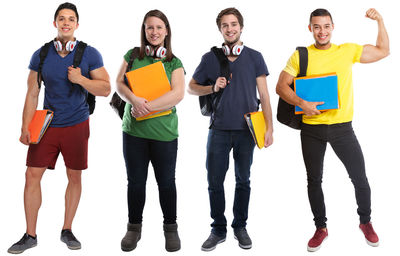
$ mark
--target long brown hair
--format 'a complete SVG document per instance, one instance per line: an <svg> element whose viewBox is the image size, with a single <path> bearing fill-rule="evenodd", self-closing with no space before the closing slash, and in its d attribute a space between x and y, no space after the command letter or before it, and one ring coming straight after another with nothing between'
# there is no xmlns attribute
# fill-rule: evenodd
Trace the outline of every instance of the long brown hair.
<svg viewBox="0 0 400 256"><path fill-rule="evenodd" d="M167 49L166 60L168 62L172 60L173 56L171 44L171 30L169 22L165 14L158 10L151 10L145 15L142 23L141 32L141 44L139 56L139 59L143 59L145 55L145 49L146 45L150 45L150 44L146 38L145 29L145 23L147 18L152 17L156 17L162 20L164 23L166 27L168 33L164 40L164 47Z"/></svg>

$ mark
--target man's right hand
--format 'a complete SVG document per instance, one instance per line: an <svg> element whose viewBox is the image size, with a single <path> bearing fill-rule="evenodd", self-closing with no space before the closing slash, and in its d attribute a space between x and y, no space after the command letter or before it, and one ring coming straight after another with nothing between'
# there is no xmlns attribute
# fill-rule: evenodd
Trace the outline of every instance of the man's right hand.
<svg viewBox="0 0 400 256"><path fill-rule="evenodd" d="M305 115L307 116L318 115L322 113L316 108L319 104L320 105L324 104L324 102L310 102L303 100L301 104L298 106L303 110Z"/></svg>
<svg viewBox="0 0 400 256"><path fill-rule="evenodd" d="M29 145L31 141L30 138L30 134L29 130L21 130L20 142L24 144L25 145Z"/></svg>
<svg viewBox="0 0 400 256"><path fill-rule="evenodd" d="M214 92L217 92L221 89L225 88L227 86L228 82L225 77L218 77L214 86Z"/></svg>

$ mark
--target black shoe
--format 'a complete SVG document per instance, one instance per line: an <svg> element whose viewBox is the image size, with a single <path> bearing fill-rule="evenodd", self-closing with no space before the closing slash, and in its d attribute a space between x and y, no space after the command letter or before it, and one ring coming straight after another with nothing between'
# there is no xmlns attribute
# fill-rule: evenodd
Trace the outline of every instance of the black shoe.
<svg viewBox="0 0 400 256"><path fill-rule="evenodd" d="M226 239L226 235L222 236L218 236L213 233L211 233L207 240L204 242L201 248L201 250L206 251L211 251L215 249L218 244L224 242Z"/></svg>
<svg viewBox="0 0 400 256"><path fill-rule="evenodd" d="M8 249L8 253L15 254L19 254L25 251L26 250L34 247L37 246L37 236L35 237L33 237L25 233L23 237L18 242L14 244Z"/></svg>
<svg viewBox="0 0 400 256"><path fill-rule="evenodd" d="M242 227L244 228L238 228L234 229L234 238L238 240L239 243L239 247L243 249L250 249L252 246L252 242L247 232L246 228Z"/></svg>
<svg viewBox="0 0 400 256"><path fill-rule="evenodd" d="M81 244L73 234L71 230L67 229L63 230L62 229L61 236L61 241L65 243L69 249L74 250L75 250L81 249Z"/></svg>

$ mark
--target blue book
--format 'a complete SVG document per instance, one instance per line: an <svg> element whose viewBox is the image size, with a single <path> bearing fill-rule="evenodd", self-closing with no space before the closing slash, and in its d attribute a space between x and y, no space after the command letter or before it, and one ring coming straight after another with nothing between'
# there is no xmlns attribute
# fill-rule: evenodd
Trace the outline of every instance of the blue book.
<svg viewBox="0 0 400 256"><path fill-rule="evenodd" d="M327 74L317 75L295 78L294 81L294 87L296 95L306 101L313 102L324 102L324 104L316 106L319 111L325 111L333 109L339 109L338 86L338 82L336 73L331 73ZM295 114L300 114L304 113L301 107L295 106Z"/></svg>

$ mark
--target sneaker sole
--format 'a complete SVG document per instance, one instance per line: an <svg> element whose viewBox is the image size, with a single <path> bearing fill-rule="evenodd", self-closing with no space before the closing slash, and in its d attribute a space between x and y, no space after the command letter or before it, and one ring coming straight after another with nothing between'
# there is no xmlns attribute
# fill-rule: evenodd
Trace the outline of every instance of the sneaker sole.
<svg viewBox="0 0 400 256"><path fill-rule="evenodd" d="M315 247L311 247L307 246L307 251L310 252L314 252L318 251L321 247L323 242L326 240L327 240L328 236L326 236L323 240L319 246Z"/></svg>
<svg viewBox="0 0 400 256"><path fill-rule="evenodd" d="M359 229L361 233L362 233L367 244L373 247L378 247L379 245L379 241L375 243L371 242L368 240L366 238L362 230L361 229L360 227Z"/></svg>
<svg viewBox="0 0 400 256"><path fill-rule="evenodd" d="M239 242L238 238L234 235L234 237L238 242L240 248L245 249L251 249L252 248L252 244L248 245L244 245Z"/></svg>
<svg viewBox="0 0 400 256"><path fill-rule="evenodd" d="M213 247L209 248L201 247L202 252L203 251L207 251L206 252L214 250L217 246L219 244L226 241L226 238L225 238L221 240L216 243L218 244Z"/></svg>
<svg viewBox="0 0 400 256"><path fill-rule="evenodd" d="M37 246L37 244L34 245L28 248L23 250L15 251L8 250L7 252L11 254L20 254L24 252L26 250L33 248Z"/></svg>
<svg viewBox="0 0 400 256"><path fill-rule="evenodd" d="M81 246L69 246L69 244L68 246L66 242L61 239L60 238L61 241L67 245L67 246L69 248L67 249L73 250L77 250L81 249Z"/></svg>

